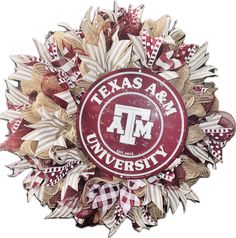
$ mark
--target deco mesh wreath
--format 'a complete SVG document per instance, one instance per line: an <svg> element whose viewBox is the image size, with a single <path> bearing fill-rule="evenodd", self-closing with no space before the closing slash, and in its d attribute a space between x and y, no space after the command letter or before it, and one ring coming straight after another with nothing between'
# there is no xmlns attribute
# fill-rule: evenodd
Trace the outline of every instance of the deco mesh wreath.
<svg viewBox="0 0 236 238"><path fill-rule="evenodd" d="M86 14L79 29L74 29L66 24L60 24L65 30L48 33L45 44L34 40L40 56L19 55L11 57L16 65L16 72L9 76L6 93L8 110L1 114L1 118L8 121L9 134L6 142L1 144L1 149L14 152L21 160L8 166L13 172L12 176L16 176L28 169L32 169L24 181L24 186L27 191L28 201L35 195L43 206L47 206L53 211L46 218L74 218L80 227L103 224L110 229L109 237L113 235L126 218L130 219L135 230L139 231L157 224L158 219L164 218L169 209L174 213L181 202L185 211L187 200L198 202L198 197L191 188L201 177L209 177L209 164L215 167L217 163L222 161L222 149L235 132L235 122L229 114L219 111L215 84L204 79L216 76L214 66L205 65L209 57L206 43L201 46L184 43L185 33L176 26L176 22L171 26L170 16L164 16L157 20L141 21L143 6L125 9L118 7L115 2L113 10L97 10L91 22L91 8Z"/></svg>

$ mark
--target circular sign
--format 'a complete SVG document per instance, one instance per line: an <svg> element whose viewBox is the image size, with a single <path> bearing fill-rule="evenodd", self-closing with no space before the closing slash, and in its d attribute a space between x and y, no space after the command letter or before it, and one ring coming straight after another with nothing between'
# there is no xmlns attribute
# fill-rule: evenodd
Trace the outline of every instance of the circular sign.
<svg viewBox="0 0 236 238"><path fill-rule="evenodd" d="M83 150L91 161L103 171L117 177L125 178L129 179L134 178L147 178L164 170L175 160L182 151L184 146L187 133L187 119L185 107L180 96L171 84L157 74L155 74L148 70L132 69L123 69L108 73L95 82L91 86L83 96L77 118L77 132Z"/></svg>

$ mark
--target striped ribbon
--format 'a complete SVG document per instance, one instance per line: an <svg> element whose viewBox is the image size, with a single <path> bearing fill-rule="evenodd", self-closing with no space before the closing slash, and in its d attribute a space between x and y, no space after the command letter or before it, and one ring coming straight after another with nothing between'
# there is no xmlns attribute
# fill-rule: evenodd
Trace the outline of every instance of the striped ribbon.
<svg viewBox="0 0 236 238"><path fill-rule="evenodd" d="M60 203L53 212L46 217L47 219L54 218L66 218L73 217L74 212L75 213L78 213L81 209L80 204L79 206L80 197L78 196L74 198L72 198L63 203Z"/></svg>
<svg viewBox="0 0 236 238"><path fill-rule="evenodd" d="M9 80L6 80L7 87L8 91L6 92L6 96L7 98L12 104L20 106L25 105L29 103L29 97L24 94L17 88L11 83L10 82Z"/></svg>
<svg viewBox="0 0 236 238"><path fill-rule="evenodd" d="M21 112L19 111L11 110L7 110L7 111L0 113L0 118L6 120L11 121L18 120L21 116Z"/></svg>
<svg viewBox="0 0 236 238"><path fill-rule="evenodd" d="M166 196L163 197L165 198L167 205L167 209L171 208L172 213L176 213L175 212L180 204L180 202L183 206L184 211L186 210L187 202L187 200L191 200L194 202L199 202L199 198L198 197L192 190L187 183L182 183L181 182L180 187L165 187Z"/></svg>
<svg viewBox="0 0 236 238"><path fill-rule="evenodd" d="M52 146L56 146L56 145L67 148L67 146L65 142L64 135L65 130L66 130L64 122L60 121L57 117L58 112L53 113L49 113L43 109L41 108L39 111L42 120L34 124L29 125L27 126L33 129L35 129L21 138L22 140L37 141L37 146L36 150L35 155L37 155L46 150L49 150Z"/></svg>
<svg viewBox="0 0 236 238"><path fill-rule="evenodd" d="M143 205L146 205L152 202L161 210L159 211L163 211L163 205L162 186L159 185L149 184L147 186L147 192L144 200Z"/></svg>
<svg viewBox="0 0 236 238"><path fill-rule="evenodd" d="M68 91L64 91L59 93L53 94L57 97L61 99L67 103L67 106L66 110L69 115L74 114L77 112L77 106L70 92Z"/></svg>
<svg viewBox="0 0 236 238"><path fill-rule="evenodd" d="M68 149L64 150L58 150L55 148L51 148L49 151L49 155L51 159L52 159L58 164L64 164L69 161L71 160L75 160L80 161L80 156L77 148Z"/></svg>
<svg viewBox="0 0 236 238"><path fill-rule="evenodd" d="M155 64L158 67L155 70L159 72L167 71L170 70L174 70L182 66L184 64L180 60L173 58L172 57L174 53L174 51L169 51L161 55L160 56L157 60Z"/></svg>

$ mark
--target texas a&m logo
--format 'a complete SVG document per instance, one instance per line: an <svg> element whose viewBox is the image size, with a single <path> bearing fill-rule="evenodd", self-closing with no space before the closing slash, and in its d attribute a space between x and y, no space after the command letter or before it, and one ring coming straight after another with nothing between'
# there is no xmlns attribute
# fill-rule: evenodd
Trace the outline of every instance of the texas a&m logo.
<svg viewBox="0 0 236 238"><path fill-rule="evenodd" d="M158 75L146 70L142 71L137 69L124 69L115 71L97 80L88 90L83 97L77 118L77 131L80 143L84 152L91 161L99 168L105 172L117 177L132 178L146 178L167 168L176 159L183 149L186 136L186 112L182 100L171 84Z"/></svg>
<svg viewBox="0 0 236 238"><path fill-rule="evenodd" d="M142 137L149 140L152 138L151 133L152 128L153 126L153 122L149 122L150 118L151 111L147 109L135 107L128 106L124 105L116 104L112 123L108 128L107 126L107 132L115 133L115 129L116 133L121 135L119 141L120 143L134 145L135 143L136 137ZM127 118L126 123L124 128L122 127L121 122L121 121L123 114L127 114ZM140 116L141 118L142 119L137 119L136 116Z"/></svg>

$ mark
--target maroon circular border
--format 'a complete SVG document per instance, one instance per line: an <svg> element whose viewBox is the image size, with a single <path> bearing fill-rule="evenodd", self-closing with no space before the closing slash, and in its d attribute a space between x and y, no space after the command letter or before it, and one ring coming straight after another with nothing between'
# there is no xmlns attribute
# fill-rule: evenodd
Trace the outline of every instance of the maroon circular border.
<svg viewBox="0 0 236 238"><path fill-rule="evenodd" d="M180 95L173 85L161 76L157 74L146 68L126 68L124 69L120 69L109 72L105 74L100 77L94 82L92 83L83 95L80 101L80 103L78 107L76 118L76 126L77 138L79 142L81 148L84 154L88 157L89 161L95 164L101 171L114 177L116 177L128 179L143 179L156 175L170 166L176 158L180 155L183 150L187 138L188 130L188 120L186 108L184 103ZM80 110L82 106L84 101L89 93L91 89L95 87L97 83L110 76L121 72L131 72L129 71L134 71L136 72L149 74L156 78L160 80L169 87L171 88L171 89L175 94L178 99L180 104L183 109L183 123L184 127L183 130L185 135L179 147L179 148L173 156L173 159L172 159L160 169L150 173L144 176L122 176L124 175L119 176L110 172L106 170L106 172L97 162L92 159L90 159L90 156L84 147L80 137L79 128L78 123L79 125L79 122Z"/></svg>

